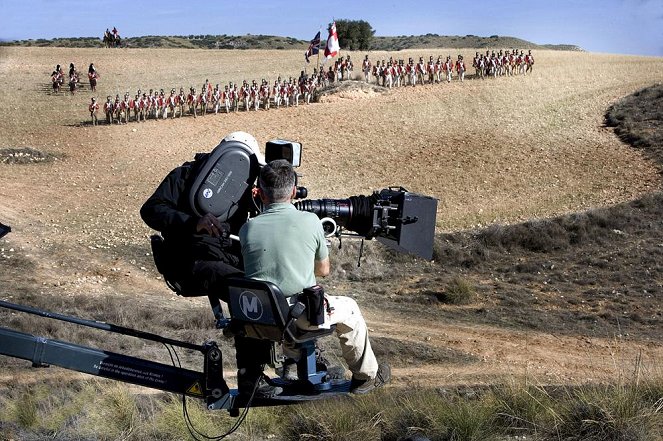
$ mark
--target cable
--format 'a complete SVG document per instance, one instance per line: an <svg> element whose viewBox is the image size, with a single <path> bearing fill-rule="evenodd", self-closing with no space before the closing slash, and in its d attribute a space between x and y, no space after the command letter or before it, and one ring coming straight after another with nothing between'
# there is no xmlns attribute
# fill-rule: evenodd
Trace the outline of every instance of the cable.
<svg viewBox="0 0 663 441"><path fill-rule="evenodd" d="M195 435L197 435L206 440L218 441L223 439L235 432L239 428L246 418L251 405L259 386L262 377L258 377L255 383L251 394L242 413L230 429L225 433L221 435L209 436L196 429L190 418L187 407L186 394L182 394L182 401L183 417L188 430L193 439L197 441L203 441ZM173 366L181 368L181 361L174 347L171 345L163 343L169 354Z"/></svg>

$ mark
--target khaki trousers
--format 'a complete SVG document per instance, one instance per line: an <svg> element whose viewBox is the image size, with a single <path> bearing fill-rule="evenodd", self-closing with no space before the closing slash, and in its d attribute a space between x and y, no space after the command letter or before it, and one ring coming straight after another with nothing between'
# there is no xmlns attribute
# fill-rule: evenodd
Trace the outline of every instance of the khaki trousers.
<svg viewBox="0 0 663 441"><path fill-rule="evenodd" d="M295 324L301 329L308 330L329 329L332 325L336 325L336 331L342 351L342 355L354 377L359 380L364 380L375 377L378 369L378 363L371 347L368 335L368 331L365 321L355 300L349 297L341 296L325 296L328 305L324 323L318 326L311 326L305 316L298 318ZM299 354L290 347L284 345L284 354L291 358L297 358ZM295 302L296 296L288 298L289 302Z"/></svg>

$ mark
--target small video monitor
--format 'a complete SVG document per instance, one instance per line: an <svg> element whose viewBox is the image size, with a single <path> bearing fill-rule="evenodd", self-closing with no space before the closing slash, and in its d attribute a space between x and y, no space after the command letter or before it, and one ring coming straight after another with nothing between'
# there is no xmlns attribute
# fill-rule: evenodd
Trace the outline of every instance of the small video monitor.
<svg viewBox="0 0 663 441"><path fill-rule="evenodd" d="M275 139L277 140L271 140L266 143L265 154L265 161L268 162L275 160L284 159L288 161L293 167L299 167L301 163L301 159L302 147L301 143L285 140Z"/></svg>

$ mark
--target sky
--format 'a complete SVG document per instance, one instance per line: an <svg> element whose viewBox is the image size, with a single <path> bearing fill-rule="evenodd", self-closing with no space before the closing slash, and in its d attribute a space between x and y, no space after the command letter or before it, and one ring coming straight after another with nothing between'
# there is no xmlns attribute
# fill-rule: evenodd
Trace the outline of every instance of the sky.
<svg viewBox="0 0 663 441"><path fill-rule="evenodd" d="M19 40L45 38L102 36L105 29L115 26L123 37L154 35L232 35L261 34L293 37L309 41L321 27L325 29L332 19L365 20L373 27L376 36L419 35L429 33L443 35L513 36L539 44L573 44L592 52L663 56L663 0L475 0L471 1L423 0L368 0L309 1L255 0L217 1L181 0L109 0L0 0L0 40Z"/></svg>

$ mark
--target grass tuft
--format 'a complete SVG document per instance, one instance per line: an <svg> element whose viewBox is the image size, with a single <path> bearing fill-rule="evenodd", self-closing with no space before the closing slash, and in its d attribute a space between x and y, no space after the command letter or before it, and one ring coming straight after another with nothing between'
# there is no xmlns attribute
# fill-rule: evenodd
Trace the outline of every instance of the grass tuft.
<svg viewBox="0 0 663 441"><path fill-rule="evenodd" d="M437 295L438 300L446 304L459 305L466 305L472 303L476 296L476 292L474 286L466 280L457 276L452 279L446 286L445 290Z"/></svg>

